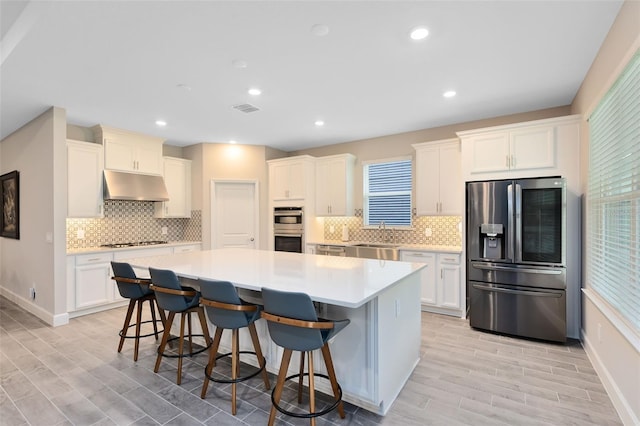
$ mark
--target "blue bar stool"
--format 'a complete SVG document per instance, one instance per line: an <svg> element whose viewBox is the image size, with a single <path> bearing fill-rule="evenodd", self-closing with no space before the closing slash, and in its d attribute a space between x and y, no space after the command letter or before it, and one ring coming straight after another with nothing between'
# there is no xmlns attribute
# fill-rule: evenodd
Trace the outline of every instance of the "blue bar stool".
<svg viewBox="0 0 640 426"><path fill-rule="evenodd" d="M220 281L200 280L201 302L205 309L210 322L216 326L216 330L210 352L201 394L201 398L205 398L209 381L220 383L231 383L232 391L231 401L232 405L232 414L236 416L236 387L237 383L250 379L261 373L266 389L270 389L270 385L268 375L265 369L266 362L263 356L255 326L255 321L259 319L262 307L258 305L247 303L241 299L232 283L227 281ZM259 366L258 371L240 377L240 354L252 354L256 356ZM217 360L231 355L231 379L213 377L212 372ZM239 351L239 328L248 328L255 352ZM232 330L232 352L218 355L219 344L224 330Z"/></svg>
<svg viewBox="0 0 640 426"><path fill-rule="evenodd" d="M273 426L277 410L287 415L300 418L309 418L311 426L315 426L315 418L328 413L337 407L340 418L345 418L342 400L342 391L337 381L328 344L329 340L350 323L350 320L329 321L317 318L313 303L306 293L284 292L267 288L262 288L262 294L264 305L264 310L260 316L268 321L268 327L270 335L273 341L284 350L276 385L272 393L272 405L268 425ZM285 410L279 405L283 390L286 381L298 377L298 402L301 402L303 376L308 376L309 386L309 412L301 414ZM315 393L314 384L315 376L323 377L330 381L335 400L333 404L321 411L315 411ZM312 351L321 349L328 375L314 373ZM301 352L299 374L286 377L293 350ZM304 366L305 354L307 354L308 372L304 374Z"/></svg>
<svg viewBox="0 0 640 426"><path fill-rule="evenodd" d="M112 279L116 281L120 295L124 298L130 299L123 327L119 333L120 337L118 352L121 352L125 339L135 339L134 352L134 361L138 361L139 339L145 337L155 335L156 340L158 340L158 335L164 331L157 328L157 322L164 324L166 319L162 310L158 309L161 319L157 321L155 313L156 300L154 292L149 287L151 283L150 278L138 278L130 264L122 262L116 262L112 261L111 264L114 275ZM145 301L149 302L152 320L142 321L142 306ZM143 335L140 334L141 325L146 323L152 323L154 332ZM137 304L137 312L136 323L130 324L134 309ZM127 336L128 329L135 326L135 335Z"/></svg>
<svg viewBox="0 0 640 426"><path fill-rule="evenodd" d="M207 323L203 308L200 304L200 293L190 287L183 287L175 273L169 270L156 269L149 267L152 284L151 288L155 292L157 303L160 308L169 312L165 326L155 365L154 372L158 372L163 357L178 358L177 377L177 385L181 384L182 358L193 356L205 351L211 344ZM177 338L170 339L171 327L176 313L181 313L180 334L178 344L178 355L165 354L165 349L168 342ZM194 311L197 314L204 334L192 334L191 315ZM192 342L194 336L204 337L206 343L205 347L194 352ZM184 353L184 335L185 317L187 319L188 325L189 353Z"/></svg>

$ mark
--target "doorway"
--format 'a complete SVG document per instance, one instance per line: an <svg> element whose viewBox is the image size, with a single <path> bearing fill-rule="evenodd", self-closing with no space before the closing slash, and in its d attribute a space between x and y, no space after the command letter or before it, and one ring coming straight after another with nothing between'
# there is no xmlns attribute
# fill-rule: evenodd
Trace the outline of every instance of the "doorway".
<svg viewBox="0 0 640 426"><path fill-rule="evenodd" d="M211 180L211 249L237 247L254 249L259 247L259 198L257 181L243 181Z"/></svg>

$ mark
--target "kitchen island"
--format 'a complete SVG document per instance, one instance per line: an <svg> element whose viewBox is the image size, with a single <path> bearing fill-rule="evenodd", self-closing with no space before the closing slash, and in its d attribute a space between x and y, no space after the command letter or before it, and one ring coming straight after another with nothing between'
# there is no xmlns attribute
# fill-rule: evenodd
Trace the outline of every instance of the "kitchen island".
<svg viewBox="0 0 640 426"><path fill-rule="evenodd" d="M342 387L344 400L379 414L385 415L419 361L421 330L420 301L420 271L424 264L244 249L219 249L206 251L128 259L124 260L139 268L153 267L172 270L191 285L197 286L198 278L231 281L245 298L258 297L262 287L307 293L316 304L320 316L331 319L350 318L351 324L335 337L330 344L338 380ZM269 370L277 374L283 350L270 341L265 321L260 320L257 326ZM331 395L330 385L318 380L317 388ZM315 364L320 372L325 373L320 354L316 354ZM250 349L250 339L243 336L241 350ZM291 365L296 366L298 361L293 360ZM297 373L293 367L290 374Z"/></svg>

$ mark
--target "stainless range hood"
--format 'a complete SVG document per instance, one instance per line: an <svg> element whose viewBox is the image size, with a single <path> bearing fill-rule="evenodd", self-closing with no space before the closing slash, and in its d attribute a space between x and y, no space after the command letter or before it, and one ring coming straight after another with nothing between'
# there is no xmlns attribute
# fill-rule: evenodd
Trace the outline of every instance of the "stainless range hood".
<svg viewBox="0 0 640 426"><path fill-rule="evenodd" d="M104 200L127 200L150 201L169 201L168 193L162 176L138 174L132 173L109 170L104 170Z"/></svg>

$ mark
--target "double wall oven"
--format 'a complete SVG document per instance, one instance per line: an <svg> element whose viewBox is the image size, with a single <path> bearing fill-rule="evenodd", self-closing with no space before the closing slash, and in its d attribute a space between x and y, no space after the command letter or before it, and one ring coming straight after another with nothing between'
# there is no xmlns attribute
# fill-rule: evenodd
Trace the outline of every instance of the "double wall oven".
<svg viewBox="0 0 640 426"><path fill-rule="evenodd" d="M478 182L467 183L467 287L469 298L469 318L471 327L521 336L562 342L566 340L566 186L565 179L559 177Z"/></svg>
<svg viewBox="0 0 640 426"><path fill-rule="evenodd" d="M274 231L274 251L280 251L302 253L304 250L304 228L303 207L274 207L273 227Z"/></svg>

